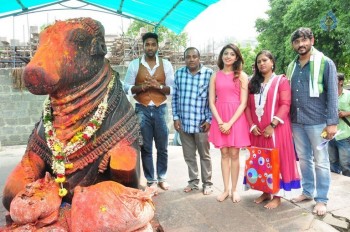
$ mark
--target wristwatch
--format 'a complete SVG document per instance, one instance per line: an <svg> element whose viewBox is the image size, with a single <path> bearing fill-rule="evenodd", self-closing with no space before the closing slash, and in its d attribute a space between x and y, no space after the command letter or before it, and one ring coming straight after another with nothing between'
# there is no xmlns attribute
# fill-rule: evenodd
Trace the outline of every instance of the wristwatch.
<svg viewBox="0 0 350 232"><path fill-rule="evenodd" d="M162 85L161 85L158 87L162 90L164 86Z"/></svg>
<svg viewBox="0 0 350 232"><path fill-rule="evenodd" d="M275 129L277 126L275 123L274 125L271 121L270 126Z"/></svg>

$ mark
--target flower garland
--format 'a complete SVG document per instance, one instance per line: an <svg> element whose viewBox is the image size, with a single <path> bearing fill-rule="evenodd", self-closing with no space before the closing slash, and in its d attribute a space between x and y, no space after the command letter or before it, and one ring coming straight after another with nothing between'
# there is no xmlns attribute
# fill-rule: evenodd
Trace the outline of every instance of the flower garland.
<svg viewBox="0 0 350 232"><path fill-rule="evenodd" d="M95 113L89 121L86 126L84 130L76 133L66 145L64 144L57 138L55 130L52 123L53 119L53 116L51 112L51 104L49 96L44 102L43 117L46 138L48 147L50 148L53 154L52 159L52 170L56 175L55 182L60 183L59 196L64 197L67 193L67 189L63 188L63 184L66 180L65 174L65 170L73 168L73 163L69 162L68 157L71 153L72 154L85 145L96 132L100 127L105 116L108 106L108 96L110 91L114 84L114 74L111 80L108 85L106 94L104 98L98 107Z"/></svg>

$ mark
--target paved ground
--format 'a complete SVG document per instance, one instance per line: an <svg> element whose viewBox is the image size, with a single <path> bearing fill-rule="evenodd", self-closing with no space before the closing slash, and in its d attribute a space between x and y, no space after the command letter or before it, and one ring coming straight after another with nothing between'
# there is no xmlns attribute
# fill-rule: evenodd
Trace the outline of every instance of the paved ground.
<svg viewBox="0 0 350 232"><path fill-rule="evenodd" d="M171 185L171 189L165 192L161 190L158 196L153 198L156 206L156 211L155 220L158 221L163 230L167 232L228 232L235 231L242 232L249 231L253 232L258 231L264 232L283 231L310 231L321 232L344 231L350 231L350 178L335 174L332 174L332 183L329 195L330 200L328 206L329 213L324 217L319 217L312 214L313 201L295 204L283 199L281 206L273 210L267 210L262 205L258 205L252 202L260 193L253 190L246 191L240 190L242 202L234 204L228 199L221 203L216 201L216 197L223 188L221 175L220 162L220 152L216 149L211 149L213 164L213 172L214 194L205 197L200 190L189 193L184 193L183 189L187 184L187 168L182 155L182 148L179 146L169 146L169 162L168 181ZM14 166L20 159L25 150L25 146L15 146L13 147L3 147L0 153L0 194L2 194L3 186L7 176ZM241 170L239 183L242 183L245 151L241 151ZM5 211L0 203L0 225L4 225L4 219Z"/></svg>

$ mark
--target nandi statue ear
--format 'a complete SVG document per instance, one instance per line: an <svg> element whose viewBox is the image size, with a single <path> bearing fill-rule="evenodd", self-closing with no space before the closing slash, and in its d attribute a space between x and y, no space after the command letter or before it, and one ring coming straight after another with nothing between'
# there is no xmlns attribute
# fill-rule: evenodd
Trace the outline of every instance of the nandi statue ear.
<svg viewBox="0 0 350 232"><path fill-rule="evenodd" d="M80 21L84 29L93 36L93 38L91 42L91 47L90 54L91 56L98 55L105 56L107 53L107 49L105 43L104 37L105 33L104 28L100 22L96 21L91 18L80 18Z"/></svg>
<svg viewBox="0 0 350 232"><path fill-rule="evenodd" d="M92 56L97 55L101 55L103 56L107 54L107 49L105 43L103 39L97 37L93 38L91 42L91 46L90 55Z"/></svg>

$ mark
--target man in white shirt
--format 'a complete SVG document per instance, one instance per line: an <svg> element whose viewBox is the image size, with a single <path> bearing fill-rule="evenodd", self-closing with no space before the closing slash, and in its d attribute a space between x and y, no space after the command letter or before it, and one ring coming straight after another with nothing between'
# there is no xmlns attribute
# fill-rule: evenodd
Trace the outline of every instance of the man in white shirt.
<svg viewBox="0 0 350 232"><path fill-rule="evenodd" d="M133 60L129 65L124 82L124 91L136 99L135 111L139 118L141 126L141 132L143 139L143 144L141 147L141 156L144 174L147 181L147 185L156 188L157 184L164 190L169 190L169 185L166 181L167 168L168 164L168 137L169 131L167 125L168 108L166 103L167 99L167 95L171 94L174 81L174 73L172 65L168 60L164 60L158 57L157 53L158 49L158 35L150 32L143 35L142 39L143 41L144 55L140 58ZM153 139L157 150L156 172L158 174L155 176L153 161Z"/></svg>

